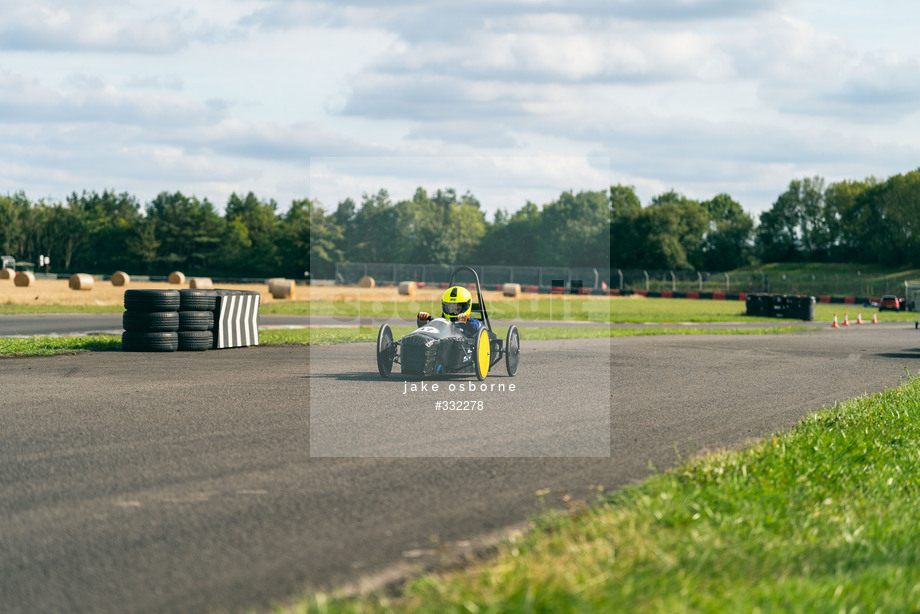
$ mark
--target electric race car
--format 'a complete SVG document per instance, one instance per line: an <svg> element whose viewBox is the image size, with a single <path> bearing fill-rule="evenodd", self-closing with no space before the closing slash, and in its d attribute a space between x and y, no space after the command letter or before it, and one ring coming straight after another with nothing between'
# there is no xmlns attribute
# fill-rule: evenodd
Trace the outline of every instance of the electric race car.
<svg viewBox="0 0 920 614"><path fill-rule="evenodd" d="M402 374L421 377L430 377L454 374L475 374L478 380L483 381L490 370L504 358L507 374L512 377L516 374L520 356L520 343L518 329L515 325L510 326L503 341L493 331L483 299L478 275L474 269L464 266L453 271L449 286L454 287L454 280L459 272L470 271L475 278L477 302L472 302L469 310L483 325L470 337L459 324L447 318L435 318L395 342L390 326L385 323L379 329L377 340L377 364L380 375L385 379L391 374L394 363L400 364Z"/></svg>

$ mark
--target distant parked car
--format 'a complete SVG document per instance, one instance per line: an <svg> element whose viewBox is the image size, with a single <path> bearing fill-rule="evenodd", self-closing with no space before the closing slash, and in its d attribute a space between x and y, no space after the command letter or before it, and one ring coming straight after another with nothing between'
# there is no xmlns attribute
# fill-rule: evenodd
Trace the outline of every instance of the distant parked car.
<svg viewBox="0 0 920 614"><path fill-rule="evenodd" d="M896 296L892 295L883 295L879 303L879 310L890 310L897 311L901 310L901 302Z"/></svg>

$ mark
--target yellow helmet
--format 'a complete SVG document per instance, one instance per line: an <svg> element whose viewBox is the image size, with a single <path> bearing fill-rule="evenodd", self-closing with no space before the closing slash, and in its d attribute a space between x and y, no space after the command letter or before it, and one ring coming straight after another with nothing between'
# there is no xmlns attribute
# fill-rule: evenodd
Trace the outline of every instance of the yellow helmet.
<svg viewBox="0 0 920 614"><path fill-rule="evenodd" d="M452 321L456 321L458 316L462 314L470 315L472 306L472 297L470 293L467 289L460 286L452 286L446 290L442 297L442 316L447 319Z"/></svg>

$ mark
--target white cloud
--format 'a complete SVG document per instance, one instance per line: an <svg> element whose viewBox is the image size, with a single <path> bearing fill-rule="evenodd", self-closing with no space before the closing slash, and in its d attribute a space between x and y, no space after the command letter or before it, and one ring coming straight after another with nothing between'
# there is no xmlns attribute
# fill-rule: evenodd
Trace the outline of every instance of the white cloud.
<svg viewBox="0 0 920 614"><path fill-rule="evenodd" d="M882 177L915 168L920 128L920 59L911 25L916 5L898 0L867 6L853 2L773 0L395 0L386 4L370 0L200 0L194 3L97 0L0 0L0 139L0 192L29 188L43 195L114 187L145 194L162 190L205 191L220 203L229 188L247 188L280 202L308 187L307 160L323 156L505 157L609 156L614 181L635 184L646 201L657 190L674 189L702 199L727 190L748 208L766 208L793 177L818 172L830 180L874 174ZM491 202L526 193L528 176L509 171L495 174L460 164L457 172L481 172L481 200ZM363 168L379 188L420 182L425 174L410 166L378 177L368 165L341 176L343 191ZM462 174L450 180L463 191Z"/></svg>
<svg viewBox="0 0 920 614"><path fill-rule="evenodd" d="M23 3L12 10L4 9L4 18L0 23L0 46L6 49L34 51L38 50L61 51L112 51L142 53L172 53L188 44L188 35L182 28L180 16L176 13L150 16L139 19L124 20L112 11L102 8L91 7L87 10L69 5L57 6L35 3Z"/></svg>
<svg viewBox="0 0 920 614"><path fill-rule="evenodd" d="M14 122L36 123L53 122L86 122L112 124L145 124L153 127L172 126L196 126L220 120L223 111L221 102L200 103L177 97L142 95L122 91L95 75L74 75L68 81L75 89L67 90L47 87L18 73L0 69L0 124Z"/></svg>

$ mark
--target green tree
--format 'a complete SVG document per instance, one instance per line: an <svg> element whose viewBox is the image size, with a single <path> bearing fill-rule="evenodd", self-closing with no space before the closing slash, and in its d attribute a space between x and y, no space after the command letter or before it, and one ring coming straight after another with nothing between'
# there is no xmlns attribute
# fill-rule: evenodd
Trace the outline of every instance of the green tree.
<svg viewBox="0 0 920 614"><path fill-rule="evenodd" d="M305 272L310 271L311 261L311 202L307 199L293 200L289 209L282 216L279 226L279 254L281 262L281 268L280 272L283 276L296 279L303 277ZM336 240L340 240L341 234L341 229L333 218L332 227L338 229L338 234L334 230L328 231ZM345 258L339 249L334 247L332 254L340 260ZM329 256L328 248L323 255ZM325 229L320 229L320 233L326 233ZM327 240L324 235L323 240Z"/></svg>
<svg viewBox="0 0 920 614"><path fill-rule="evenodd" d="M233 267L239 275L255 277L275 277L280 264L277 243L278 218L277 213L277 203L273 200L261 201L250 191L244 198L234 193L229 197L225 210L225 219L227 223L227 233L226 240L232 245L236 245L240 251Z"/></svg>
<svg viewBox="0 0 920 614"><path fill-rule="evenodd" d="M791 180L788 189L780 195L770 210L762 212L757 233L757 247L762 260L769 261L827 260L835 251L840 239L839 219L824 205L824 179L817 177Z"/></svg>
<svg viewBox="0 0 920 614"><path fill-rule="evenodd" d="M637 214L642 208L641 202L635 192L635 187L619 184L609 188L609 197L611 213L611 217L615 219L620 216Z"/></svg>
<svg viewBox="0 0 920 614"><path fill-rule="evenodd" d="M838 229L839 239L833 250L832 259L836 261L856 261L860 259L861 251L866 243L867 235L863 217L867 213L859 208L856 203L866 204L859 199L860 195L868 189L878 184L878 180L872 176L862 181L854 180L848 180L832 183L825 189L825 205L828 217L832 218Z"/></svg>
<svg viewBox="0 0 920 614"><path fill-rule="evenodd" d="M79 232L81 236L72 238L69 242L72 247L73 267L78 269L95 272L112 271L120 269L130 269L137 265L137 259L127 249L129 238L136 234L136 228L142 218L138 201L131 194L106 191L101 193L85 191L81 194L72 193L66 204L71 211L71 217L76 225L72 232Z"/></svg>
<svg viewBox="0 0 920 614"><path fill-rule="evenodd" d="M18 192L12 195L0 196L0 255L11 255L18 259L24 258L23 250L25 241L25 230L32 207L31 203L23 192Z"/></svg>
<svg viewBox="0 0 920 614"><path fill-rule="evenodd" d="M643 267L645 263L645 256L647 249L647 238L641 231L643 212L641 202L636 194L633 186L616 185L610 187L609 253L612 266L623 268Z"/></svg>
<svg viewBox="0 0 920 614"><path fill-rule="evenodd" d="M147 219L155 224L156 236L159 245L157 249L157 264L164 269L182 269L193 274L209 274L218 264L217 256L221 240L224 238L225 221L217 212L212 204L206 199L200 201L195 197L188 197L178 192L172 194L162 191L147 207Z"/></svg>
<svg viewBox="0 0 920 614"><path fill-rule="evenodd" d="M381 189L375 194L363 194L361 206L354 215L350 226L345 229L348 233L348 260L354 262L401 262L402 251L409 248L403 240L404 229L400 224L400 215L385 189Z"/></svg>
<svg viewBox="0 0 920 614"><path fill-rule="evenodd" d="M701 268L702 260L702 238L708 227L708 214L699 202L688 198L672 190L652 198L651 204L643 210L643 215L638 226L642 234L647 237L648 246L645 261L645 267L659 269L688 269Z"/></svg>
<svg viewBox="0 0 920 614"><path fill-rule="evenodd" d="M400 224L406 232L411 249L406 256L410 262L442 264L464 261L473 256L486 232L486 221L478 200L468 192L459 198L453 189L438 190L430 198L424 188L418 187L411 201L405 201L396 206L400 213Z"/></svg>
<svg viewBox="0 0 920 614"><path fill-rule="evenodd" d="M575 266L588 267L600 266L607 267L610 263L610 229L609 220L610 212L607 194L602 191L583 191L575 194L571 191L565 191L556 200L544 206L541 218L542 230L541 235L549 249L545 256L545 264L569 267Z"/></svg>
<svg viewBox="0 0 920 614"><path fill-rule="evenodd" d="M759 225L756 232L756 246L761 259L766 262L785 262L802 260L802 247L800 235L801 213L797 196L797 191L788 191L781 194L770 209L761 213Z"/></svg>
<svg viewBox="0 0 920 614"><path fill-rule="evenodd" d="M727 194L722 193L701 204L709 215L709 228L704 236L702 248L703 268L716 271L728 271L749 264L751 260L751 240L754 222L751 216L743 211L742 207Z"/></svg>
<svg viewBox="0 0 920 614"><path fill-rule="evenodd" d="M343 235L340 227L335 224L332 215L327 216L322 209L311 201L305 201L309 223L310 272L312 277L322 279L334 277L335 263L342 259L342 253L338 247Z"/></svg>

